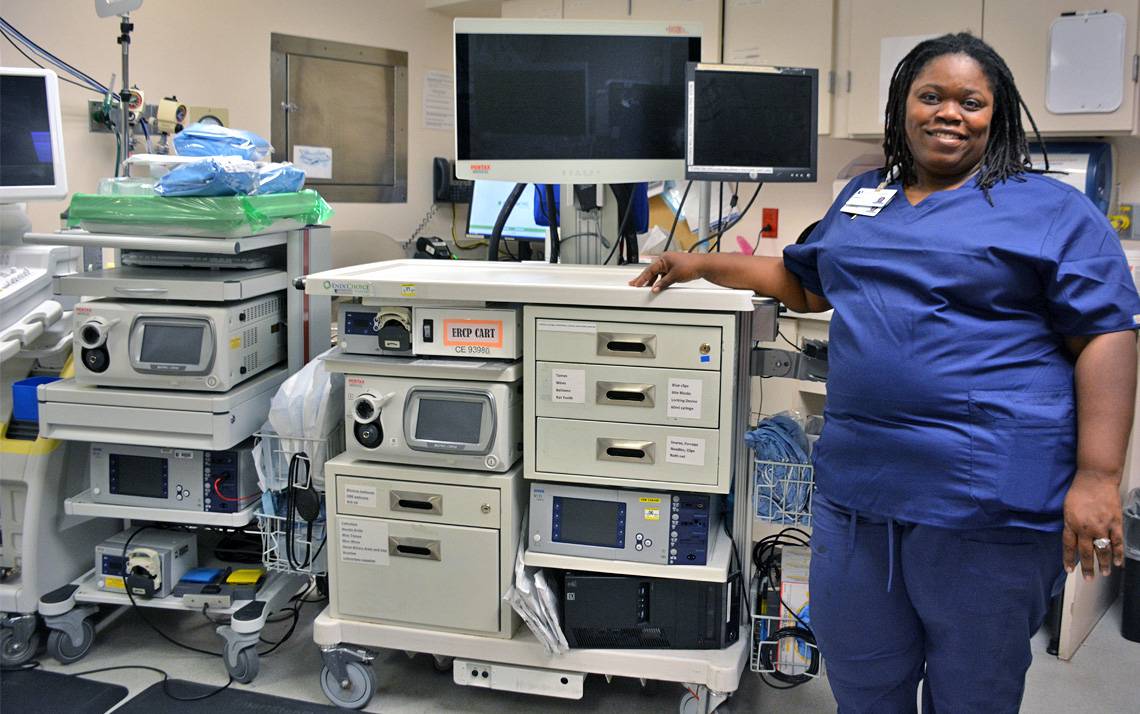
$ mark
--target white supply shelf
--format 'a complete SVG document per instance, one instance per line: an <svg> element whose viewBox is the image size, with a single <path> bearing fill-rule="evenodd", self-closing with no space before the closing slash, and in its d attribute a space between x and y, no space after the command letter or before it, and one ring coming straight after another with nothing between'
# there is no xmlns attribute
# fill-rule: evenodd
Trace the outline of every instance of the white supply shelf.
<svg viewBox="0 0 1140 714"><path fill-rule="evenodd" d="M283 232L240 238L219 238L131 235L93 233L81 230L65 230L52 233L42 233L28 232L23 238L24 244L51 245L160 251L172 251L223 254L236 254L247 251L286 244L288 234Z"/></svg>
<svg viewBox="0 0 1140 714"><path fill-rule="evenodd" d="M702 566L682 565L666 565L543 553L527 550L524 555L524 564L535 567L649 577L723 583L727 581L729 571L732 565L732 551L730 539L718 532L716 542L707 564Z"/></svg>
<svg viewBox="0 0 1140 714"><path fill-rule="evenodd" d="M702 684L717 692L733 692L738 688L741 675L749 665L749 626L742 627L738 641L730 647L720 650L588 649L576 649L559 656L550 656L525 625L520 627L513 638L508 640L333 618L327 606L313 622L313 639L318 646L335 646L343 643L373 648L386 648L498 663L616 676Z"/></svg>
<svg viewBox="0 0 1140 714"><path fill-rule="evenodd" d="M211 302L243 300L290 288L288 274L285 270L261 269L252 270L236 269L216 270L201 268L167 268L124 266L118 268L76 273L53 278L55 294L124 299L205 301Z"/></svg>
<svg viewBox="0 0 1140 714"><path fill-rule="evenodd" d="M330 372L357 375L482 381L511 382L522 378L523 367L521 360L504 361L439 357L418 357L408 358L349 354L339 348L328 352L320 357Z"/></svg>
<svg viewBox="0 0 1140 714"><path fill-rule="evenodd" d="M92 497L90 488L80 493L64 500L64 512L71 515L137 520L237 528L244 527L254 520L257 502L251 504L242 510L234 513L217 513L161 508L154 508L96 503Z"/></svg>
<svg viewBox="0 0 1140 714"><path fill-rule="evenodd" d="M75 601L79 603L99 604L128 607L132 604L128 594L105 591L98 588L96 571L92 569L72 583L79 587L74 594ZM297 588L304 578L298 575L268 572L265 581L257 592L257 599L269 602L284 588L291 586ZM199 611L199 608L188 607L184 604L181 596L169 595L162 598L150 598L134 597L135 606L155 609ZM229 607L210 608L210 614L219 616L231 614L252 601L251 599L235 600Z"/></svg>
<svg viewBox="0 0 1140 714"><path fill-rule="evenodd" d="M702 280L677 285L659 293L629 286L628 281L638 275L645 266L604 266L474 261L441 261L406 259L366 264L313 273L305 277L305 291L311 295L359 297L366 304L382 301L471 301L568 305L661 310L687 310L733 312L753 312L754 292L747 290L723 288ZM767 300L774 312L775 301Z"/></svg>

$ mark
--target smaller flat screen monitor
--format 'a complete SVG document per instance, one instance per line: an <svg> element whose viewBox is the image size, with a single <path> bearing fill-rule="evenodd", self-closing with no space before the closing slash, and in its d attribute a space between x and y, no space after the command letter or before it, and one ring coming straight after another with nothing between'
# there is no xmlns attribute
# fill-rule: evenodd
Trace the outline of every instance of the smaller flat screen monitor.
<svg viewBox="0 0 1140 714"><path fill-rule="evenodd" d="M53 71L41 69L0 67L0 178L0 203L9 203L33 199L48 199L61 198L67 196L67 185L62 134L58 77Z"/></svg>
<svg viewBox="0 0 1140 714"><path fill-rule="evenodd" d="M700 180L784 182L813 182L817 180L818 122L818 69L802 68L693 64L687 67L686 108L686 178Z"/></svg>
<svg viewBox="0 0 1140 714"><path fill-rule="evenodd" d="M468 235L487 237L491 234L500 211L516 183L504 181L477 180L474 184L468 215ZM544 241L547 234L547 227L539 225L534 221L534 185L528 185L511 212L502 232L502 238L524 240Z"/></svg>

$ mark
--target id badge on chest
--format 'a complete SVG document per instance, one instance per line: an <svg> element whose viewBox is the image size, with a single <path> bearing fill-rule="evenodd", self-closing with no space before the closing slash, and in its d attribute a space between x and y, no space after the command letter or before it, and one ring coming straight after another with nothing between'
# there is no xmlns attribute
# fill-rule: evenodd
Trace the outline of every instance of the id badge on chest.
<svg viewBox="0 0 1140 714"><path fill-rule="evenodd" d="M868 188L861 188L854 193L841 208L842 212L855 216L859 215L872 217L877 215L895 196L898 190L894 189Z"/></svg>

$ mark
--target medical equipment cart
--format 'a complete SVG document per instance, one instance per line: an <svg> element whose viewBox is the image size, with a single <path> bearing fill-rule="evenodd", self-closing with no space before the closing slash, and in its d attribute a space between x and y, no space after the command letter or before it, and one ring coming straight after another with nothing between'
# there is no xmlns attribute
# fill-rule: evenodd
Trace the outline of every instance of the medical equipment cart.
<svg viewBox="0 0 1140 714"><path fill-rule="evenodd" d="M253 435L265 421L271 400L281 382L329 345L330 300L305 296L288 288L291 278L328 265L330 228L311 226L295 230L242 237L203 237L103 234L77 230L25 235L25 243L130 251L150 262L140 266L118 256L119 267L55 277L55 293L147 302L173 300L186 304L216 305L278 293L286 303L282 328L287 359L224 392L124 388L78 384L71 378L38 387L39 429L44 437L92 443L214 452L230 450ZM40 598L38 610L49 630L48 653L64 664L76 661L86 655L96 634L129 606L174 610L199 611L175 595L147 599L100 588L100 574L93 569ZM251 682L259 672L258 637L268 617L281 609L310 582L308 575L270 570L255 595L237 594L227 605L210 608L213 614L230 618L216 629L224 644L223 661L226 670L237 682ZM89 488L64 500L64 509L70 516L178 524L198 532L245 530L255 521L256 500L233 510L193 510L99 502ZM269 264L255 267L242 263L256 252L273 257ZM119 608L106 617L101 605ZM206 557L201 565L217 565Z"/></svg>
<svg viewBox="0 0 1140 714"><path fill-rule="evenodd" d="M748 508L752 461L742 437L748 425L750 357L754 341L775 339L776 303L700 281L657 293L627 285L640 269L548 264L403 260L357 266L308 275L303 284L309 295L352 297L366 305L511 304L524 306L524 443L522 465L526 486L540 481L734 495L737 505L726 528L733 540L720 533L706 566L675 566L529 552L523 557L528 566L725 583L737 574L749 583L751 563L735 561L732 544L747 553L753 520ZM511 637L477 634L466 628L415 625L384 620L385 614L357 616L338 610L337 571L346 564L330 557L331 603L314 621L314 639L323 652L322 689L337 706L365 707L375 686L370 664L376 647L430 653L439 661L455 658L454 680L492 688L578 698L586 673L664 680L685 684L682 712L712 712L736 690L750 657L746 616L734 645L713 650L577 649L551 656L527 628L519 628ZM359 552L391 550L386 531L372 540L357 527L345 543ZM334 481L360 473L361 462L332 461L326 467L326 478ZM500 549L483 560L486 570L513 571L513 558ZM343 514L347 503L329 501L329 513ZM508 529L505 510L491 528ZM382 563L374 563L375 578L385 577ZM331 543L342 535L330 531Z"/></svg>

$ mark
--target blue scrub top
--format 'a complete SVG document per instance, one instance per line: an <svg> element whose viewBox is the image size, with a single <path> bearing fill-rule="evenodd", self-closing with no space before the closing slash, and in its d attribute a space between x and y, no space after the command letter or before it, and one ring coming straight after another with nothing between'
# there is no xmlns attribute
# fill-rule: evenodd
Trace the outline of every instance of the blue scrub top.
<svg viewBox="0 0 1140 714"><path fill-rule="evenodd" d="M895 198L876 217L851 217L838 210L855 190L880 184L880 170L853 178L805 243L784 249L784 263L808 291L824 296L834 308L830 329L828 393L824 429L813 455L819 492L842 507L900 520L950 528L1021 526L1047 530L1061 529L1063 499L1075 470L1076 439L1073 364L1062 338L1134 329L1140 322L1140 301L1116 233L1083 194L1048 177L1032 174L991 187L992 207L972 179L959 189L937 192L912 207L897 181Z"/></svg>

